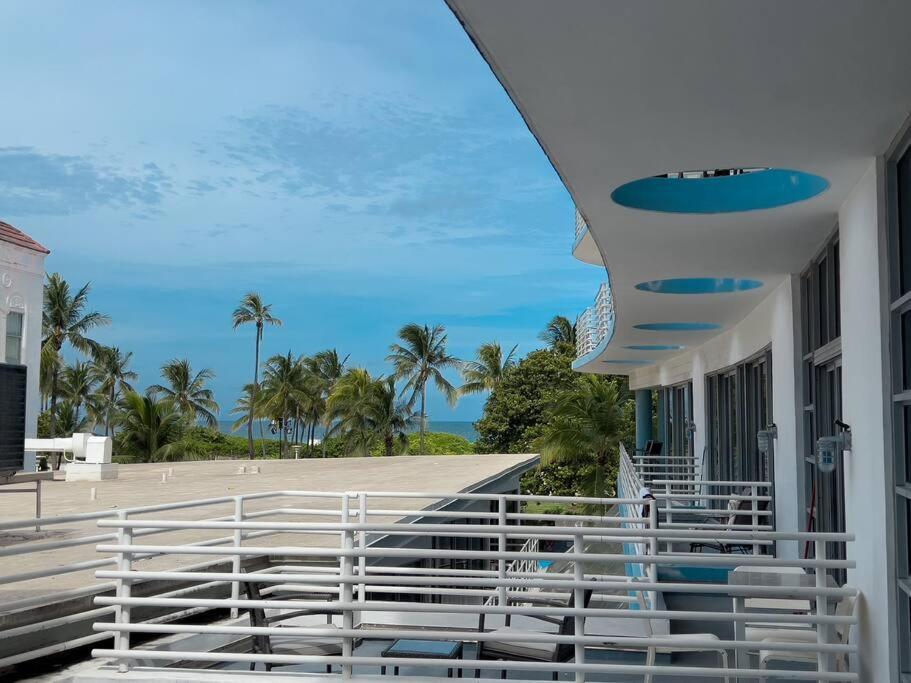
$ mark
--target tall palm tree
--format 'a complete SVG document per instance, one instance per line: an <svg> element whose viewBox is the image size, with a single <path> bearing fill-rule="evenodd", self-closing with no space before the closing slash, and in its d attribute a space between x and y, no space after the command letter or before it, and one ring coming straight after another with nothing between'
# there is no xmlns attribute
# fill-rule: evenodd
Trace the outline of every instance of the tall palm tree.
<svg viewBox="0 0 911 683"><path fill-rule="evenodd" d="M550 349L554 350L575 349L576 337L575 328L572 322L564 316L559 315L555 315L549 322L543 331L539 334L539 338L543 341L547 343Z"/></svg>
<svg viewBox="0 0 911 683"><path fill-rule="evenodd" d="M124 447L129 451L142 457L147 461L165 461L179 459L185 454L185 446L183 442L186 426L186 420L174 401L170 399L158 400L152 395L143 395L130 391L123 397L123 423L122 436Z"/></svg>
<svg viewBox="0 0 911 683"><path fill-rule="evenodd" d="M607 482L611 481L611 470L616 466L618 443L624 417L624 403L629 399L615 380L595 375L580 375L575 388L559 393L550 409L544 431L537 444L540 450L543 462L557 462L580 465L593 464L593 474L587 485L589 494L595 496L605 496Z"/></svg>
<svg viewBox="0 0 911 683"><path fill-rule="evenodd" d="M132 352L123 353L118 347L107 347L99 346L93 355L92 366L95 380L98 384L98 393L102 395L101 407L104 417L104 435L114 434L114 427L112 418L117 409L118 397L133 390L132 382L138 378L137 373L129 369L129 365L133 356Z"/></svg>
<svg viewBox="0 0 911 683"><path fill-rule="evenodd" d="M61 374L61 387L63 396L70 402L74 414L71 422L80 423L80 413L82 406L89 402L94 392L95 381L91 364L77 360L73 365L66 367Z"/></svg>
<svg viewBox="0 0 911 683"><path fill-rule="evenodd" d="M385 456L391 456L397 453L404 453L408 446L408 433L413 430L417 420L409 405L398 400L394 377L390 377L383 379L378 379L373 384L374 401L370 416L375 431L382 438Z"/></svg>
<svg viewBox="0 0 911 683"><path fill-rule="evenodd" d="M83 354L91 354L99 345L87 336L94 328L109 324L111 318L96 311L85 312L91 283L87 283L73 295L68 284L57 272L48 276L48 280L44 287L44 299L42 317L42 358L51 362L50 401L50 437L56 436L56 407L59 391L60 362L54 363L53 359L60 358L64 344L68 344Z"/></svg>
<svg viewBox="0 0 911 683"><path fill-rule="evenodd" d="M205 386L206 382L214 378L216 374L211 369L205 368L194 374L188 359L172 359L160 368L162 376L167 382L169 386L157 384L149 386L148 392L152 394L162 394L173 401L184 416L191 421L203 421L209 428L217 427L217 414L219 407L214 397L214 392Z"/></svg>
<svg viewBox="0 0 911 683"><path fill-rule="evenodd" d="M490 342L481 345L478 350L476 360L464 362L461 369L462 377L465 382L459 390L463 395L480 393L486 391L492 391L499 383L507 370L516 365L515 353L518 345L512 347L504 359L502 348L498 342Z"/></svg>
<svg viewBox="0 0 911 683"><path fill-rule="evenodd" d="M413 406L416 399L420 396L420 453L424 455L425 447L426 417L426 391L428 381L432 380L437 389L445 396L450 405L455 405L458 399L458 391L443 375L442 370L460 368L460 361L446 352L447 336L442 325L431 327L411 323L402 327L399 332L400 343L392 344L386 360L393 364L394 370L393 377L397 380L402 379L406 380L401 395L410 392L409 406Z"/></svg>
<svg viewBox="0 0 911 683"><path fill-rule="evenodd" d="M262 412L277 421L280 428L280 452L284 454L287 429L297 403L304 398L304 387L307 377L304 367L290 351L285 355L275 355L268 359L264 366L262 389L262 397L254 397L254 404L260 402Z"/></svg>
<svg viewBox="0 0 911 683"><path fill-rule="evenodd" d="M233 330L244 324L255 324L256 331L255 340L255 358L253 388L253 403L256 404L256 396L259 386L260 347L263 336L263 330L265 325L281 326L282 321L271 314L271 304L264 304L260 295L254 292L248 292L233 313ZM248 436L249 458L254 459L253 428L253 413L248 416ZM265 455L265 446L263 442L263 455Z"/></svg>

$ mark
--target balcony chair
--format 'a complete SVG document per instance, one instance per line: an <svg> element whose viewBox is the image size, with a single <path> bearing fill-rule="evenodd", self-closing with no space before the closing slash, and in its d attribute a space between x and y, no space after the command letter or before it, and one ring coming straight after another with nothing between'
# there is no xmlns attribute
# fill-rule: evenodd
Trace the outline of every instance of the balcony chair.
<svg viewBox="0 0 911 683"><path fill-rule="evenodd" d="M342 639L325 636L316 636L302 640L302 636L293 636L253 635L251 652L255 654L280 654L338 656L342 655ZM247 607L251 627L290 626L279 622L306 614L311 615L317 612L299 610L292 613L268 616L262 607ZM245 585L247 599L253 601L262 600L262 584L248 580ZM326 610L326 624L294 625L295 628L335 628L332 622L332 611ZM265 662L264 665L267 672L272 670L274 666L288 666L288 665ZM326 673L332 673L332 664L326 664ZM250 672L255 670L256 662L250 662Z"/></svg>
<svg viewBox="0 0 911 683"><path fill-rule="evenodd" d="M558 663L572 661L574 654L574 645L567 643L505 641L489 641L479 640L477 656L479 660L533 661ZM574 635L575 617L567 615L561 618L541 616L530 616L524 617L557 627L554 633L558 635ZM519 635L525 633L550 633L550 630L534 631L512 627L512 615L507 614L505 618L505 628L489 631L495 634L512 634ZM482 610L479 616L478 633L485 633L485 614ZM587 608L591 600L592 593L590 589L583 592L584 607ZM574 607L575 591L570 591L568 601L565 606L569 608ZM507 678L507 667L501 670L501 679ZM553 670L552 680L557 681L560 672ZM480 669L476 669L475 677L480 678ZM553 600L547 600L548 604L553 604ZM528 601L523 598L522 602Z"/></svg>
<svg viewBox="0 0 911 683"><path fill-rule="evenodd" d="M712 633L690 634L665 634L657 635L653 633L649 637L666 641L666 643L658 646L648 646L646 653L646 666L654 666L657 655L662 654L672 655L677 653L690 652L713 652L717 654L720 660L722 668L728 669L728 651L717 645L718 636ZM705 641L703 645L695 647L678 645L674 641L695 639ZM649 609L643 590L638 590L637 595L639 609L645 610ZM650 683L653 679L653 674L644 674L644 683ZM729 676L724 676L724 683L729 683ZM645 620L651 629L652 620Z"/></svg>
<svg viewBox="0 0 911 683"><path fill-rule="evenodd" d="M700 552L707 548L722 553L729 554L737 552L743 554L750 554L754 546L750 543L736 543L732 544L723 542L723 534L734 531L736 526L753 525L752 509L746 506L749 501L732 498L727 505L726 515L708 519L712 522L723 524L728 528L721 530L722 536L712 541L696 542L690 544L690 553ZM768 511L768 501L759 501L757 505L757 511ZM741 492L735 495L748 495L748 492Z"/></svg>
<svg viewBox="0 0 911 683"><path fill-rule="evenodd" d="M773 649L776 643L793 643L797 642L812 643L817 643L817 633L815 628L795 629L782 628L774 634L761 640L768 647L759 651L759 669L768 671L768 664L773 661L788 663L817 663L817 654L813 652L781 651ZM836 608L835 615L844 617L856 615L857 601L857 591L854 589L854 593L841 599ZM850 623L840 623L835 625L834 631L838 644L848 644L853 642ZM835 655L836 661L836 671L841 672L850 672L850 664L847 653L842 652ZM765 682L765 677L759 680Z"/></svg>

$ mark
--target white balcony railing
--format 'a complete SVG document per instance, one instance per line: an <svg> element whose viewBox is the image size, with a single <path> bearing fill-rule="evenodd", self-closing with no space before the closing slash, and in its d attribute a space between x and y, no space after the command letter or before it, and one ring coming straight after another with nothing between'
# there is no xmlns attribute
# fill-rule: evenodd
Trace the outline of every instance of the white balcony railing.
<svg viewBox="0 0 911 683"><path fill-rule="evenodd" d="M332 668L344 677L372 674L389 665L436 678L449 668L491 675L564 672L579 681L629 675L683 678L758 677L758 665L746 654L773 648L807 661L774 670L776 678L853 682L858 677L837 663L857 657L857 645L836 635L848 631L857 618L839 607L856 596L855 590L827 582L827 571L855 566L852 561L826 558L826 545L854 540L848 534L771 532L759 520L747 529L670 521L661 511L685 494L656 494L656 503L638 497L594 498L461 494L446 497L457 509L409 511L395 506L398 498L440 499L440 493L338 493L286 491L266 494L276 505L252 520L238 495L234 519L192 521L167 515L137 519L122 513L98 523L116 534L116 541L100 543L99 553L118 557L118 568L98 570L98 578L116 582L116 595L96 598L97 606L115 608L112 619L96 622L96 631L114 634L114 647L94 650L94 656L112 660L121 671L137 666L160 672L162 681L180 678L180 666L252 667L258 664L280 665L288 676ZM817 635L797 642L746 639L743 626L771 619L761 610L670 610L666 598L693 593L731 598L732 608L746 600L798 600L809 608L775 614L774 621ZM736 585L720 580L698 583L659 580L661 569L706 568L718 571L780 567L800 573L801 581L790 586ZM235 614L206 624L141 623L133 616L147 608L235 610ZM222 583L230 597L210 599L148 595L132 589L149 581L200 584ZM460 658L381 657L387 645L398 638L459 644ZM541 661L503 656L495 661L483 655L503 643L523 643L553 653ZM816 559L779 559L768 553L777 541L806 541L816 545ZM587 514L528 513L521 506L535 502L562 503L592 508ZM745 554L694 552L691 545L719 543L747 547ZM692 493L684 500L693 507L708 508L709 494ZM636 484L637 474L624 463L620 488ZM231 539L228 543L199 544L200 533ZM154 543L143 535L178 534L180 540ZM687 665L687 655L717 657L711 667L703 660ZM220 569L186 563L200 557L219 563ZM137 558L156 557L154 568L139 566ZM670 635L673 620L691 635ZM334 501L334 509L313 506L312 500ZM285 537L289 541L277 546L262 541ZM136 644L132 634L142 634L146 640ZM294 646L281 653L278 642ZM674 660L657 655L676 652ZM394 521L407 516L419 522Z"/></svg>

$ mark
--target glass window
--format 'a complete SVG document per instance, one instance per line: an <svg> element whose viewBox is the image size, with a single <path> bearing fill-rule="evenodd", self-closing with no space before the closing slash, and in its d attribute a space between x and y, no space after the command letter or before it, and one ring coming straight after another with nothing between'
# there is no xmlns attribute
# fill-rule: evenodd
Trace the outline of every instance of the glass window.
<svg viewBox="0 0 911 683"><path fill-rule="evenodd" d="M831 475L818 472L816 460L816 441L821 436L832 436L835 431L835 420L841 417L840 305L839 246L837 232L807 267L801 278L801 297L805 329L810 332L804 334L802 383L803 387L805 480L804 491L805 528L816 531L841 532L845 530L844 515L845 510L843 472L841 466ZM845 550L842 544L828 544L829 555L833 558L843 558ZM833 572L837 580L844 582L844 573ZM807 544L805 556L812 557L811 544Z"/></svg>
<svg viewBox="0 0 911 683"><path fill-rule="evenodd" d="M901 295L911 290L911 153L906 151L896 165L897 197L897 214L898 222L897 237L899 258L898 262L900 290L897 294Z"/></svg>
<svg viewBox="0 0 911 683"><path fill-rule="evenodd" d="M23 327L23 314L19 312L12 312L7 315L6 324L6 331L5 362L8 364L21 364Z"/></svg>
<svg viewBox="0 0 911 683"><path fill-rule="evenodd" d="M907 487L911 479L911 403L907 392L911 391L911 301L901 299L911 290L911 149L906 149L891 168L894 193L892 211L894 221L890 228L889 254L892 286L892 313L891 317L892 335L891 360L892 364L894 416L893 434L895 501L895 546L898 610L900 652L899 664L903 677L911 672L911 565L911 502L907 497Z"/></svg>
<svg viewBox="0 0 911 683"><path fill-rule="evenodd" d="M709 398L706 405L708 432L706 442L712 450L709 461L712 465L711 479L720 480L752 481L757 480L772 481L772 463L758 452L757 433L767 428L772 416L771 395L771 353L767 352L737 366L706 377L706 385Z"/></svg>

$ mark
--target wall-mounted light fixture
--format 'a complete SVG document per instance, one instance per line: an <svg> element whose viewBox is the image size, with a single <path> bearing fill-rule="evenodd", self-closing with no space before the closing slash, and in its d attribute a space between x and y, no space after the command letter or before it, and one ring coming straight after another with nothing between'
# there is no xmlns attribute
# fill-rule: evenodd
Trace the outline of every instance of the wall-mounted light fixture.
<svg viewBox="0 0 911 683"><path fill-rule="evenodd" d="M817 465L820 471L826 473L834 471L838 463L837 456L841 453L851 456L852 442L850 426L839 420L835 420L835 425L840 430L836 435L820 437L817 441Z"/></svg>
<svg viewBox="0 0 911 683"><path fill-rule="evenodd" d="M773 422L764 430L757 431L757 445L759 453L771 457L774 452L774 442L778 437L778 431L777 427Z"/></svg>
<svg viewBox="0 0 911 683"><path fill-rule="evenodd" d="M691 420L687 420L685 424L685 431L688 438L690 438L696 433L697 429L696 423Z"/></svg>

